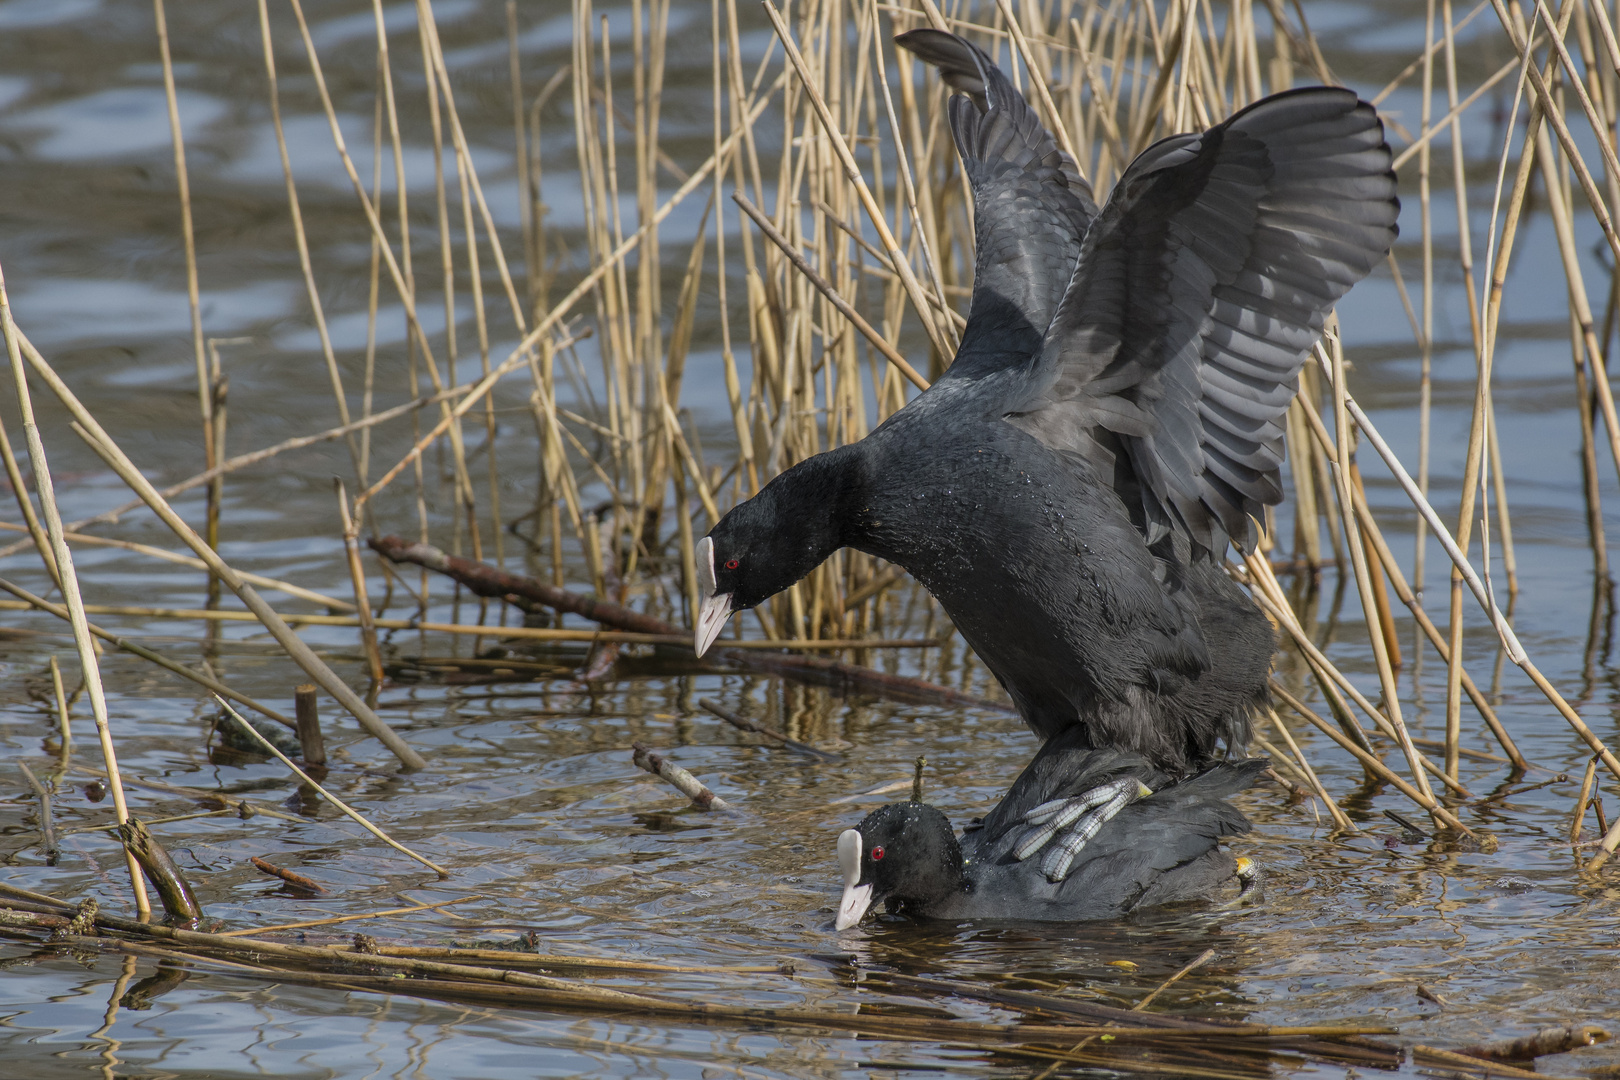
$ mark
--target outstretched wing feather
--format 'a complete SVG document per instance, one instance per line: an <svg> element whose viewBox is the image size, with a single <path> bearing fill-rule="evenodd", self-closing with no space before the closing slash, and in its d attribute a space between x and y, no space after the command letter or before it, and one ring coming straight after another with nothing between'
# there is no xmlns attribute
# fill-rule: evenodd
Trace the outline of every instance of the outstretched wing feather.
<svg viewBox="0 0 1620 1080"><path fill-rule="evenodd" d="M1113 462L1116 435L1134 474L1120 486L1151 543L1172 528L1184 531L1201 551L1220 554L1229 536L1247 546L1255 517L1281 497L1282 416L1296 389L1298 371L1332 304L1380 260L1394 241L1399 207L1388 149L1375 110L1346 89L1312 88L1269 97L1202 135L1178 135L1150 147L1129 167L1085 238L1078 267L1030 372L1028 391L1008 417L1050 446Z"/></svg>
<svg viewBox="0 0 1620 1080"><path fill-rule="evenodd" d="M947 106L952 132L973 192L976 236L974 283L967 328L950 376L976 377L1026 362L1036 353L1073 274L1082 239L1096 211L1091 190L1072 159L1062 151L1035 112L984 52L963 39L940 31L921 28L898 36L896 42L938 68L946 84L959 92Z"/></svg>

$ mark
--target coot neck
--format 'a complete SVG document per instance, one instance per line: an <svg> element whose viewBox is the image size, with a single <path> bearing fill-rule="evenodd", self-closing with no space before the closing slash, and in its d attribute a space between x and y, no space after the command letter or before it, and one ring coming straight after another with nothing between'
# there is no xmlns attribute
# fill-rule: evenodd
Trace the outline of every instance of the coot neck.
<svg viewBox="0 0 1620 1080"><path fill-rule="evenodd" d="M807 459L780 474L760 494L768 496L784 532L792 537L791 566L784 567L790 582L799 580L848 542L846 536L857 495L862 486L861 449L858 443L835 448Z"/></svg>

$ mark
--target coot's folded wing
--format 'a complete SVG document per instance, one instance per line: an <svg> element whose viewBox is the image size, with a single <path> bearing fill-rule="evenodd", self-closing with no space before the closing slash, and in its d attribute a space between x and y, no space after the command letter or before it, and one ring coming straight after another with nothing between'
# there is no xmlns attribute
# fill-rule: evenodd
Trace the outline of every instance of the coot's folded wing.
<svg viewBox="0 0 1620 1080"><path fill-rule="evenodd" d="M1113 481L1152 544L1172 530L1186 533L1198 550L1220 556L1229 538L1244 547L1252 540L1251 518L1281 499L1282 417L1296 389L1298 371L1332 304L1384 257L1397 235L1398 202L1390 154L1376 110L1347 90L1317 86L1265 98L1204 133L1175 136L1151 146L1127 169L1085 238L1079 266L1030 374L1029 392L1007 417L1052 447L1082 453Z"/></svg>
<svg viewBox="0 0 1620 1080"><path fill-rule="evenodd" d="M1013 364L1025 363L1035 354L1070 281L1087 227L1096 213L1091 189L1070 157L1063 152L1027 102L983 51L956 35L921 28L899 35L895 42L940 69L943 80L956 91L948 106L952 132L974 195L976 243L973 292L967 326L950 376L977 378Z"/></svg>

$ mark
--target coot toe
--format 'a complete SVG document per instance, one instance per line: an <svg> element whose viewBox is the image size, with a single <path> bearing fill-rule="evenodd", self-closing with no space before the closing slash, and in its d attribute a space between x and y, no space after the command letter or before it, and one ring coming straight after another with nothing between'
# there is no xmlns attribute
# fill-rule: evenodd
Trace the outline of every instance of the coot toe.
<svg viewBox="0 0 1620 1080"><path fill-rule="evenodd" d="M1030 858L1061 833L1060 841L1051 847L1041 865L1042 871L1052 883L1065 879L1075 858L1091 838L1129 803L1153 794L1152 789L1135 777L1126 777L1100 785L1078 796L1054 799L1025 813L1021 820L1032 827L1014 849L1014 857L1021 861Z"/></svg>

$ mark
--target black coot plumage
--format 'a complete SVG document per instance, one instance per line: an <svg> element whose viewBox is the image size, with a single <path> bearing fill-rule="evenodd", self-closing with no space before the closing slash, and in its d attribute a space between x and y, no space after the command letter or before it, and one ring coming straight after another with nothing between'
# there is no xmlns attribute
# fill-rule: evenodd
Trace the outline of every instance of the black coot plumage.
<svg viewBox="0 0 1620 1080"><path fill-rule="evenodd" d="M1119 917L1141 909L1174 902L1223 899L1240 891L1244 867L1219 844L1220 838L1249 832L1249 820L1224 798L1248 786L1267 761L1220 762L1193 776L1176 782L1134 752L1087 748L1076 729L1048 741L981 826L957 838L943 812L916 801L883 806L838 838L838 858L845 885L835 924L841 930L856 924L872 905L885 901L891 911L932 918L1068 921ZM1054 882L1017 854L1029 838L1028 822L1064 805L1069 798L1092 789L1104 779L1155 788L1100 827L1062 881Z"/></svg>
<svg viewBox="0 0 1620 1080"><path fill-rule="evenodd" d="M1269 623L1220 567L1229 541L1248 546L1254 517L1281 498L1282 422L1302 364L1333 303L1383 258L1397 234L1395 180L1377 111L1348 90L1320 86L1275 94L1203 133L1169 137L1141 153L1099 211L1077 169L1006 78L977 47L944 32L917 29L896 40L938 66L953 88L950 122L975 199L976 265L969 317L957 356L942 378L861 441L803 460L725 516L698 545L702 599L694 634L700 656L730 616L790 586L843 545L898 563L931 592L1043 740L1077 728L1087 743L1133 751L1173 778L1247 748L1250 715L1264 700L1274 637ZM1131 799L1119 791L1091 811L1105 818Z"/></svg>

